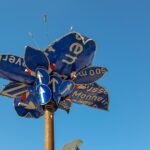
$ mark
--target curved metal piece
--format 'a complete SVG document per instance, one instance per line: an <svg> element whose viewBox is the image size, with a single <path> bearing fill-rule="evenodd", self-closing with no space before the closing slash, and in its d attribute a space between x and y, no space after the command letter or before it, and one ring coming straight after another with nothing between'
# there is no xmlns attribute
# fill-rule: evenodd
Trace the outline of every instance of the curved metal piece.
<svg viewBox="0 0 150 150"><path fill-rule="evenodd" d="M40 50L27 46L25 48L25 54L24 59L26 67L31 71L34 76L35 74L35 72L37 67L42 67L47 69L45 70L49 70L50 66L50 62L48 58L46 56L44 52Z"/></svg>
<svg viewBox="0 0 150 150"><path fill-rule="evenodd" d="M26 98L24 99L21 98L23 97L15 98L14 102L14 106L16 111L19 116L29 118L38 118L44 115L44 113L43 108L42 108L37 100L35 95L33 95L35 94L30 92Z"/></svg>
<svg viewBox="0 0 150 150"><path fill-rule="evenodd" d="M75 78L74 81L76 84L88 84L92 83L96 81L100 78L108 71L107 68L94 66L90 66L81 70L77 73Z"/></svg>
<svg viewBox="0 0 150 150"><path fill-rule="evenodd" d="M1 55L0 56L0 77L11 81L22 82L22 83L31 84L33 83L35 79L34 77L30 75L25 71L26 69L24 61L24 59L15 55L11 55L3 54Z"/></svg>
<svg viewBox="0 0 150 150"><path fill-rule="evenodd" d="M97 83L93 83L91 84L83 85L79 85L79 87L74 89L72 93L69 96L72 102L73 101L75 103L82 104L96 108L106 110L108 110L109 102L108 92L101 86L100 87Z"/></svg>
<svg viewBox="0 0 150 150"><path fill-rule="evenodd" d="M64 36L50 45L48 47L45 51L46 54L50 61L55 64L55 68L54 71L67 78L70 78L70 74L73 72L77 72L81 69L90 65L92 62L95 52L96 48L96 44L95 43L92 39L85 37L80 34L76 32L72 32Z"/></svg>

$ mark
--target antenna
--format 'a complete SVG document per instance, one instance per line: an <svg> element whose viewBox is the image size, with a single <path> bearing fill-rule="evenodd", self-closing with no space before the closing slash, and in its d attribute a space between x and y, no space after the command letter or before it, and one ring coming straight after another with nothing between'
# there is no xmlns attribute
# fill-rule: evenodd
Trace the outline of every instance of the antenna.
<svg viewBox="0 0 150 150"><path fill-rule="evenodd" d="M32 32L29 32L28 35L30 39L32 39L33 44L38 48L39 48L39 46L35 38L34 37Z"/></svg>
<svg viewBox="0 0 150 150"><path fill-rule="evenodd" d="M46 14L44 14L43 19L45 26L45 34L48 44L49 42L49 36L48 23L48 15Z"/></svg>
<svg viewBox="0 0 150 150"><path fill-rule="evenodd" d="M74 26L71 26L70 28L70 32L73 32L74 30Z"/></svg>

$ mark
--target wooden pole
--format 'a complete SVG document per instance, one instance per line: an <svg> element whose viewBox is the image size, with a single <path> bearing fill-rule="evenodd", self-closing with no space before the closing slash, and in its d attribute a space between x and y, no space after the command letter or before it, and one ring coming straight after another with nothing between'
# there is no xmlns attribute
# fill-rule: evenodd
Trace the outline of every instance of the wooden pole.
<svg viewBox="0 0 150 150"><path fill-rule="evenodd" d="M54 115L53 114L49 109L45 108L45 150L54 150Z"/></svg>

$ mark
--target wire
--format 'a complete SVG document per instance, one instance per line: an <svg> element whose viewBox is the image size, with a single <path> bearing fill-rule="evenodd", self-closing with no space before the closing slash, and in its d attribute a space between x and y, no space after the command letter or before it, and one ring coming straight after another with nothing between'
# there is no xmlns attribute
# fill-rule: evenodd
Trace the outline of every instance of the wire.
<svg viewBox="0 0 150 150"><path fill-rule="evenodd" d="M39 48L39 46L37 42L34 37L32 32L29 32L28 35L31 40L32 38L32 41L37 48Z"/></svg>
<svg viewBox="0 0 150 150"><path fill-rule="evenodd" d="M70 28L71 33L73 31L74 27L72 25Z"/></svg>
<svg viewBox="0 0 150 150"><path fill-rule="evenodd" d="M49 34L48 21L48 15L46 14L44 14L43 18L45 26L45 34L48 44L49 42Z"/></svg>

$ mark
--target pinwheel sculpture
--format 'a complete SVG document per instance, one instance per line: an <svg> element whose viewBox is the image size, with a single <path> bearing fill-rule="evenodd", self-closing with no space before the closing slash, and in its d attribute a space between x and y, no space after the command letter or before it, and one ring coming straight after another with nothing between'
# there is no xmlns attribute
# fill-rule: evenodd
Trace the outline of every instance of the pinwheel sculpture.
<svg viewBox="0 0 150 150"><path fill-rule="evenodd" d="M101 109L108 110L108 104L109 104L107 91L103 87L98 85L95 81L104 75L107 71L107 69L103 67L92 66L92 61L94 57L96 46L95 42L91 39L84 36L76 32L71 32L61 38L53 43L49 45L47 49L43 51L27 46L25 48L25 53L24 58L19 57L14 55L2 54L0 56L0 77L11 81L0 93L0 95L9 97L14 99L14 106L16 111L19 116L29 118L38 118L44 115L47 109L52 115L58 109L62 109L69 112L71 107L72 103L85 104L85 105Z"/></svg>

